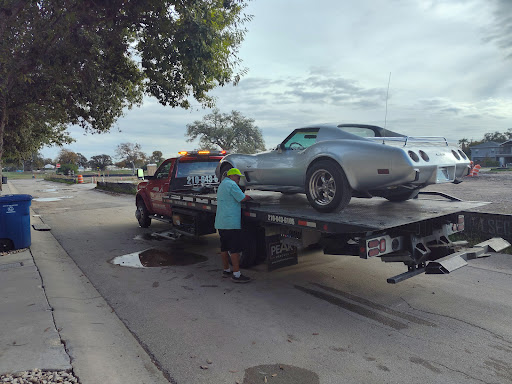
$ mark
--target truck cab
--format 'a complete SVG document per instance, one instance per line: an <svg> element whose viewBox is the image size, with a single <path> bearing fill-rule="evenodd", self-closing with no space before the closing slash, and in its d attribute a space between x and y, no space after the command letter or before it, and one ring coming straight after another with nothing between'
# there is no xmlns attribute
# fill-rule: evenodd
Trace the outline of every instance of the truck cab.
<svg viewBox="0 0 512 384"><path fill-rule="evenodd" d="M148 177L143 181L138 184L136 198L136 217L140 226L145 228L150 226L152 218L172 218L172 209L168 204L164 204L163 199L169 192L185 192L187 193L211 191L219 185L219 180L215 175L215 170L219 162L225 155L227 151L205 151L184 151L180 152L178 157L166 159L158 168L153 176Z"/></svg>

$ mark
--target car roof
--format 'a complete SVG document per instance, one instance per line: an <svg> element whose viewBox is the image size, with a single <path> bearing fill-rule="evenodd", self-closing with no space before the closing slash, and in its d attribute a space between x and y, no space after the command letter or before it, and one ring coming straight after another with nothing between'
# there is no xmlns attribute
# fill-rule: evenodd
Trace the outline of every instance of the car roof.
<svg viewBox="0 0 512 384"><path fill-rule="evenodd" d="M394 132L382 127L374 125L362 124L347 124L325 123L321 124L316 124L303 127L298 129L322 129L330 131L334 133L338 132L342 132L347 135L356 136L359 138L365 138L370 136L365 135L357 134L357 128L364 129L373 131L375 137L405 137L405 135ZM356 130L351 129L349 128L355 128Z"/></svg>

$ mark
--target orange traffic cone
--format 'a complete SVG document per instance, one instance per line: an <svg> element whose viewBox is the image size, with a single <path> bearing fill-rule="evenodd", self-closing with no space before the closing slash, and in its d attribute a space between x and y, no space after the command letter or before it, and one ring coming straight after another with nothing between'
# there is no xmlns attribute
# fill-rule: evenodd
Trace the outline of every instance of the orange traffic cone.
<svg viewBox="0 0 512 384"><path fill-rule="evenodd" d="M480 164L476 164L473 168L471 172L471 176L476 177L474 176L478 176L478 174L481 168Z"/></svg>
<svg viewBox="0 0 512 384"><path fill-rule="evenodd" d="M78 178L77 181L80 185L81 184L85 181L83 181L83 177L82 175L78 175L77 178Z"/></svg>

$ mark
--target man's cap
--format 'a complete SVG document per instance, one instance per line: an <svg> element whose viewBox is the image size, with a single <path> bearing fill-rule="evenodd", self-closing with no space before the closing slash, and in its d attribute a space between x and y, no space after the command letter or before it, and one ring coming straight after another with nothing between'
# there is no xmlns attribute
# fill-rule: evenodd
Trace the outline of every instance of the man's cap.
<svg viewBox="0 0 512 384"><path fill-rule="evenodd" d="M239 169L235 168L231 168L229 171L228 169L227 176L236 175L238 175L242 177L244 177L244 174L243 176Z"/></svg>

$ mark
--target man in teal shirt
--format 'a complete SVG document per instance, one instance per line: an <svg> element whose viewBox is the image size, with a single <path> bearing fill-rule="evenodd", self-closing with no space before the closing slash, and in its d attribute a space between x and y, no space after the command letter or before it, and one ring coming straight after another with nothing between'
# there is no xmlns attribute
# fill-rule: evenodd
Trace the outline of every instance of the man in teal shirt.
<svg viewBox="0 0 512 384"><path fill-rule="evenodd" d="M241 202L251 199L251 197L243 193L238 184L243 176L238 169L232 168L227 173L227 177L224 178L219 187L217 193L217 209L215 221L215 228L219 231L221 246L221 253L223 265L223 277L231 277L234 282L241 283L245 283L251 280L249 277L242 275L239 269L240 253L242 251L243 243L241 227ZM229 255L231 256L232 272L229 267Z"/></svg>

